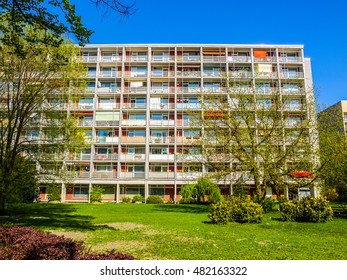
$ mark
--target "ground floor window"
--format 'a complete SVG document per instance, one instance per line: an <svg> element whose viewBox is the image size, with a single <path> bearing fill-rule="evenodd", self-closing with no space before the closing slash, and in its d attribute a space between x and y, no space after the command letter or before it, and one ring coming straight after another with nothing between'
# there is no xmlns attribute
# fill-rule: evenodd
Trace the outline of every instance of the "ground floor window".
<svg viewBox="0 0 347 280"><path fill-rule="evenodd" d="M74 198L88 198L89 191L89 187L85 186L74 186L73 195Z"/></svg>

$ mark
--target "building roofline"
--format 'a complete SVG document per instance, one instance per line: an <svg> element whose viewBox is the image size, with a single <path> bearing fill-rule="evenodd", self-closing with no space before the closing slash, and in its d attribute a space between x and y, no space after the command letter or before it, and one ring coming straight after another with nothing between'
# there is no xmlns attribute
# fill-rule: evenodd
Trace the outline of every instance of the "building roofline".
<svg viewBox="0 0 347 280"><path fill-rule="evenodd" d="M278 44L203 44L205 43L197 44L179 43L167 44L169 43L162 44L158 43L152 44L147 43L145 44L137 43L139 44L87 44L82 48L93 48L110 47L108 48L115 47L219 47L242 48L302 48L305 46L303 45L296 45L284 44L286 45Z"/></svg>

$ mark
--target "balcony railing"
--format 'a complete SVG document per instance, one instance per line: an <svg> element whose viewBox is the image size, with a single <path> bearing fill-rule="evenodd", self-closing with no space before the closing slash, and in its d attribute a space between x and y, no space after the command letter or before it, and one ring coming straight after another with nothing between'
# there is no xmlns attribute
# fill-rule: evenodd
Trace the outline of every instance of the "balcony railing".
<svg viewBox="0 0 347 280"><path fill-rule="evenodd" d="M74 154L76 155L71 155L69 156L69 160L90 160L91 158L91 154Z"/></svg>
<svg viewBox="0 0 347 280"><path fill-rule="evenodd" d="M225 87L220 87L217 86L213 87L204 87L202 88L202 92L207 93L225 93L227 92L227 88Z"/></svg>
<svg viewBox="0 0 347 280"><path fill-rule="evenodd" d="M101 61L104 62L111 62L120 61L122 60L122 56L116 55L102 55L101 57Z"/></svg>
<svg viewBox="0 0 347 280"><path fill-rule="evenodd" d="M158 71L152 71L151 73L153 78L154 77L170 77L174 76L174 71L164 71L156 70Z"/></svg>
<svg viewBox="0 0 347 280"><path fill-rule="evenodd" d="M175 177L175 173L173 172L152 172L150 171L148 175L148 178L151 179L174 179Z"/></svg>
<svg viewBox="0 0 347 280"><path fill-rule="evenodd" d="M83 56L83 61L84 63L97 62L97 56Z"/></svg>
<svg viewBox="0 0 347 280"><path fill-rule="evenodd" d="M119 174L119 178L123 178L138 179L144 179L145 177L145 172L122 172Z"/></svg>
<svg viewBox="0 0 347 280"><path fill-rule="evenodd" d="M145 126L146 124L146 120L123 120L122 123L122 125L129 126Z"/></svg>
<svg viewBox="0 0 347 280"><path fill-rule="evenodd" d="M143 143L143 145L146 141L146 137L138 136L132 137L122 136L121 141L123 143Z"/></svg>
<svg viewBox="0 0 347 280"><path fill-rule="evenodd" d="M123 108L132 109L146 109L146 103L124 103L123 106Z"/></svg>
<svg viewBox="0 0 347 280"><path fill-rule="evenodd" d="M151 92L154 93L165 93L174 92L174 87L158 87L152 86Z"/></svg>
<svg viewBox="0 0 347 280"><path fill-rule="evenodd" d="M175 108L175 104L173 103L151 103L150 105L150 109L173 109Z"/></svg>
<svg viewBox="0 0 347 280"><path fill-rule="evenodd" d="M155 137L151 136L150 139L150 143L160 144L167 143L174 143L174 137L171 136L167 137Z"/></svg>
<svg viewBox="0 0 347 280"><path fill-rule="evenodd" d="M125 92L128 93L146 93L147 91L147 87L143 86L141 87L129 87L125 88Z"/></svg>
<svg viewBox="0 0 347 280"><path fill-rule="evenodd" d="M268 57L260 58L254 57L254 62L276 62L277 58L274 56L270 56Z"/></svg>
<svg viewBox="0 0 347 280"><path fill-rule="evenodd" d="M282 62L293 62L295 63L304 61L302 59L302 57L279 57L279 61Z"/></svg>
<svg viewBox="0 0 347 280"><path fill-rule="evenodd" d="M177 172L177 179L182 180L191 180L200 178L203 174L202 172Z"/></svg>
<svg viewBox="0 0 347 280"><path fill-rule="evenodd" d="M148 60L148 56L146 55L139 55L137 56L129 56L127 57L127 61L136 62L146 61Z"/></svg>
<svg viewBox="0 0 347 280"><path fill-rule="evenodd" d="M177 61L200 61L201 58L200 55L182 55L184 56L179 56L177 57Z"/></svg>
<svg viewBox="0 0 347 280"><path fill-rule="evenodd" d="M262 94L266 95L267 94L271 94L277 91L278 89L274 87L267 88L261 87L257 88L256 86L255 91L258 94Z"/></svg>
<svg viewBox="0 0 347 280"><path fill-rule="evenodd" d="M298 111L303 110L303 105L301 104L285 104L284 109L287 110L294 111Z"/></svg>
<svg viewBox="0 0 347 280"><path fill-rule="evenodd" d="M101 78L105 77L103 78L116 77L120 77L120 73L117 72L119 71L112 71L110 72L106 71L108 72L101 72L99 73L99 77Z"/></svg>
<svg viewBox="0 0 347 280"><path fill-rule="evenodd" d="M120 93L121 91L121 89L117 87L100 87L102 88L97 88L97 93ZM94 92L94 87L93 90Z"/></svg>
<svg viewBox="0 0 347 280"><path fill-rule="evenodd" d="M82 120L78 121L78 126L82 126L85 127L92 126L93 124L93 120Z"/></svg>
<svg viewBox="0 0 347 280"><path fill-rule="evenodd" d="M150 125L153 126L174 126L175 122L174 120L150 120Z"/></svg>
<svg viewBox="0 0 347 280"><path fill-rule="evenodd" d="M255 72L255 77L258 78L276 78L278 77L278 73L276 72Z"/></svg>
<svg viewBox="0 0 347 280"><path fill-rule="evenodd" d="M71 104L70 107L71 110L92 110L94 108L94 104L93 103L90 103L86 104Z"/></svg>
<svg viewBox="0 0 347 280"><path fill-rule="evenodd" d="M281 78L289 79L302 78L304 77L304 73L302 72L281 72L280 75Z"/></svg>
<svg viewBox="0 0 347 280"><path fill-rule="evenodd" d="M252 71L230 71L229 74L230 77L239 78L251 78L253 76Z"/></svg>
<svg viewBox="0 0 347 280"><path fill-rule="evenodd" d="M249 56L228 56L228 61L231 62L235 62L244 63L251 62L251 57Z"/></svg>
<svg viewBox="0 0 347 280"><path fill-rule="evenodd" d="M149 160L158 161L173 161L175 157L173 154L150 154L149 156Z"/></svg>
<svg viewBox="0 0 347 280"><path fill-rule="evenodd" d="M152 57L152 61L159 61L157 62L161 61L165 62L166 61L174 61L175 57L174 56L162 55L157 55L153 54Z"/></svg>
<svg viewBox="0 0 347 280"><path fill-rule="evenodd" d="M119 126L119 121L96 121L95 124L96 126L107 127Z"/></svg>
<svg viewBox="0 0 347 280"><path fill-rule="evenodd" d="M304 93L304 89L300 88L282 88L282 91L284 94L293 95L303 94Z"/></svg>
<svg viewBox="0 0 347 280"><path fill-rule="evenodd" d="M93 157L94 160L101 161L113 160L117 160L118 159L118 155L116 154L95 154Z"/></svg>
<svg viewBox="0 0 347 280"><path fill-rule="evenodd" d="M215 71L217 72L204 71L203 74L204 77L223 77L227 74L226 73L225 71Z"/></svg>
<svg viewBox="0 0 347 280"><path fill-rule="evenodd" d="M202 108L201 104L197 103L177 103L177 109L200 109Z"/></svg>
<svg viewBox="0 0 347 280"><path fill-rule="evenodd" d="M120 160L123 161L144 161L145 159L145 154L121 154L120 156Z"/></svg>
<svg viewBox="0 0 347 280"><path fill-rule="evenodd" d="M203 62L225 62L226 58L225 56L203 56Z"/></svg>
<svg viewBox="0 0 347 280"><path fill-rule="evenodd" d="M200 77L201 75L201 71L177 71L177 76L182 77Z"/></svg>
<svg viewBox="0 0 347 280"><path fill-rule="evenodd" d="M120 107L120 103L99 103L98 106L97 110L98 109L102 110L106 110L119 109Z"/></svg>
<svg viewBox="0 0 347 280"><path fill-rule="evenodd" d="M117 178L117 172L113 171L96 171L92 172L92 178L97 179L110 179Z"/></svg>
<svg viewBox="0 0 347 280"><path fill-rule="evenodd" d="M112 143L117 144L119 141L119 137L115 137L101 136L97 136L95 140L96 143L102 143L100 144L107 143Z"/></svg>

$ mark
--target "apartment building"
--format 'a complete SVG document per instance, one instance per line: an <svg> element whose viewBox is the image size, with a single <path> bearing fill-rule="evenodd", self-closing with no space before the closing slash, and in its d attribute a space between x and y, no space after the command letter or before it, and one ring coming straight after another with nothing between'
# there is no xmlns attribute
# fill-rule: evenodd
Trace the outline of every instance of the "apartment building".
<svg viewBox="0 0 347 280"><path fill-rule="evenodd" d="M342 100L338 102L322 111L318 114L318 120L319 120L321 124L323 129L327 126L326 128L332 129L332 128L337 130L347 135L347 102L346 100Z"/></svg>
<svg viewBox="0 0 347 280"><path fill-rule="evenodd" d="M159 195L165 200L178 200L181 187L185 184L193 182L208 172L207 166L195 156L188 160L186 154L195 154L194 141L200 140L202 128L192 128L190 112L202 110L199 99L202 93L211 93L229 96L229 87L249 88L256 98L267 103L266 96L275 92L279 94L284 105L285 119L288 129L294 128L298 120L313 118L306 106L308 101L313 99L310 59L304 57L303 46L299 45L222 45L208 44L204 45L188 44L138 44L134 45L87 45L81 49L82 59L88 69L88 89L80 95L77 103L61 104L62 108L67 108L78 117L78 125L85 133L85 146L69 156L66 165L72 167L76 175L69 184L62 184L62 201L88 201L92 185L98 185L104 188L103 200L119 202L123 197ZM223 194L230 194L230 186L219 183ZM41 199L46 199L46 185L41 186Z"/></svg>

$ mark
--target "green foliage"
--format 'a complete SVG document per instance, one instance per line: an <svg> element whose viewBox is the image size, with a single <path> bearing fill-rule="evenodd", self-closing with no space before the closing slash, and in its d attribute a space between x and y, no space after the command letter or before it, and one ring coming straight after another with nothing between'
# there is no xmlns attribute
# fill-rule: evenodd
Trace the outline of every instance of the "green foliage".
<svg viewBox="0 0 347 280"><path fill-rule="evenodd" d="M332 220L333 215L333 211L328 201L323 197L314 198L312 197L306 197L302 199L290 201L280 204L280 209L281 215L283 220L287 221L308 222L324 222Z"/></svg>
<svg viewBox="0 0 347 280"><path fill-rule="evenodd" d="M54 181L50 183L49 183L47 187L47 198L49 202L54 201L61 201L61 187Z"/></svg>
<svg viewBox="0 0 347 280"><path fill-rule="evenodd" d="M220 201L221 201L222 198L219 187L215 184L209 179L207 178L201 177L196 184L187 184L183 186L180 192L180 194L182 197L182 202L185 203L201 203L205 202L205 197L208 196L208 201L212 203L216 203Z"/></svg>
<svg viewBox="0 0 347 280"><path fill-rule="evenodd" d="M136 195L132 198L132 202L134 203L138 202L136 203L143 203L145 202L145 198L141 195Z"/></svg>
<svg viewBox="0 0 347 280"><path fill-rule="evenodd" d="M233 201L226 201L217 203L211 205L210 212L208 216L211 220L212 223L217 224L226 224L227 222L248 223L258 223L261 221L263 214L263 210L262 206L254 202L247 199L233 198Z"/></svg>
<svg viewBox="0 0 347 280"><path fill-rule="evenodd" d="M131 203L132 201L133 200L129 197L122 197L122 202L125 203Z"/></svg>
<svg viewBox="0 0 347 280"><path fill-rule="evenodd" d="M152 196L148 196L147 200L146 198L146 203L149 204L162 204L164 203L162 198L160 196L154 195L150 195Z"/></svg>
<svg viewBox="0 0 347 280"><path fill-rule="evenodd" d="M286 196L279 196L278 198L278 202L281 206L281 204L288 201L288 197Z"/></svg>
<svg viewBox="0 0 347 280"><path fill-rule="evenodd" d="M327 200L331 202L337 201L339 196L336 190L337 189L325 189L322 193L321 195L324 197L326 197Z"/></svg>
<svg viewBox="0 0 347 280"><path fill-rule="evenodd" d="M273 210L276 204L276 203L273 197L266 197L261 203L261 205L265 213L267 213Z"/></svg>
<svg viewBox="0 0 347 280"><path fill-rule="evenodd" d="M101 202L102 200L102 194L103 194L105 190L101 186L97 185L93 185L92 188L90 196L90 201L91 203L96 202Z"/></svg>

